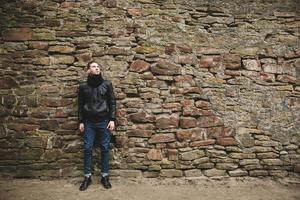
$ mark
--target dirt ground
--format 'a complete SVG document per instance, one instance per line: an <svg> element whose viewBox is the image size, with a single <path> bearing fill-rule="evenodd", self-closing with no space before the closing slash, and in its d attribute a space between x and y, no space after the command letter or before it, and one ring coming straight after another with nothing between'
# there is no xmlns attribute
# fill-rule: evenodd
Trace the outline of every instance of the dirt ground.
<svg viewBox="0 0 300 200"><path fill-rule="evenodd" d="M93 183L86 191L82 192L78 190L81 179L46 180L32 180L22 179L0 180L0 200L91 200L95 199L108 200L300 200L300 183L299 179L294 179L290 178L286 179L275 180L267 178L230 178L210 179L206 178L174 179L163 179L159 180L155 179L112 179L111 181L113 188L109 190L104 189L99 183L98 177L93 177Z"/></svg>

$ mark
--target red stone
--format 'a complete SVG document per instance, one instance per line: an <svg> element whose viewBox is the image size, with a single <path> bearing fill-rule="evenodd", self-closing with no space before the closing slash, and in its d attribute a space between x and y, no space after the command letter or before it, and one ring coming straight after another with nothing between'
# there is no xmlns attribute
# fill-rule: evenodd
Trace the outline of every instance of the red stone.
<svg viewBox="0 0 300 200"><path fill-rule="evenodd" d="M172 161L177 160L178 160L178 150L174 149L168 149L167 152L168 160L171 160L169 161L174 160Z"/></svg>
<svg viewBox="0 0 300 200"><path fill-rule="evenodd" d="M165 47L165 54L171 55L174 51L175 53L175 44L171 43L172 44L167 44Z"/></svg>
<svg viewBox="0 0 300 200"><path fill-rule="evenodd" d="M191 140L191 137L193 133L192 130L179 130L176 132L176 136L179 141L182 141Z"/></svg>
<svg viewBox="0 0 300 200"><path fill-rule="evenodd" d="M156 120L156 126L159 130L160 129L177 128L179 123L179 120L178 116L174 115L165 115L161 116L158 116Z"/></svg>
<svg viewBox="0 0 300 200"><path fill-rule="evenodd" d="M207 68L215 67L214 66L214 61L213 57L201 57L200 63L200 67Z"/></svg>
<svg viewBox="0 0 300 200"><path fill-rule="evenodd" d="M181 103L183 104L183 108L190 108L194 106L194 100L186 99Z"/></svg>
<svg viewBox="0 0 300 200"><path fill-rule="evenodd" d="M149 70L150 66L150 64L142 60L137 60L135 61L131 64L129 69L130 71L139 72L144 72Z"/></svg>
<svg viewBox="0 0 300 200"><path fill-rule="evenodd" d="M174 134L170 133L168 134L156 134L152 136L149 140L149 143L152 144L159 143L172 142L176 141Z"/></svg>
<svg viewBox="0 0 300 200"><path fill-rule="evenodd" d="M228 50L222 49L213 48L207 47L203 47L196 49L196 53L197 57L199 55L214 55L219 54L228 53Z"/></svg>
<svg viewBox="0 0 300 200"><path fill-rule="evenodd" d="M134 113L129 115L128 117L130 121L135 122L153 122L155 121L155 117L144 112L139 112L141 113Z"/></svg>
<svg viewBox="0 0 300 200"><path fill-rule="evenodd" d="M192 51L193 51L191 47L188 46L178 45L176 46L176 50L177 48L180 52L185 53L192 53Z"/></svg>
<svg viewBox="0 0 300 200"><path fill-rule="evenodd" d="M180 76L175 76L174 79L176 82L187 82L192 83L193 81L193 76L189 75L178 75Z"/></svg>
<svg viewBox="0 0 300 200"><path fill-rule="evenodd" d="M199 127L210 127L223 125L223 124L220 118L216 116L202 116L198 119L198 123Z"/></svg>
<svg viewBox="0 0 300 200"><path fill-rule="evenodd" d="M19 87L18 83L11 77L7 76L5 77L1 77L0 80L0 89L8 89L15 88Z"/></svg>
<svg viewBox="0 0 300 200"><path fill-rule="evenodd" d="M276 78L276 80L281 82L288 83L292 83L292 84L296 83L297 80L296 77L291 76L287 75L278 75Z"/></svg>
<svg viewBox="0 0 300 200"><path fill-rule="evenodd" d="M214 139L209 139L207 140L199 141L195 141L190 143L190 147L195 147L204 146L211 145L215 144L216 140Z"/></svg>
<svg viewBox="0 0 300 200"><path fill-rule="evenodd" d="M178 55L180 56L176 56L175 61L176 59L176 63L183 64L191 64L193 65L197 64L198 60L196 56L192 55Z"/></svg>
<svg viewBox="0 0 300 200"><path fill-rule="evenodd" d="M189 117L183 117L185 118L181 118L180 121L180 127L183 128L192 128L197 126L197 120L195 118Z"/></svg>
<svg viewBox="0 0 300 200"><path fill-rule="evenodd" d="M237 144L234 138L230 137L226 137L224 138L221 137L217 138L217 144L224 146L232 146Z"/></svg>
<svg viewBox="0 0 300 200"><path fill-rule="evenodd" d="M29 47L33 49L47 50L48 48L48 43L44 42L33 42L29 44Z"/></svg>
<svg viewBox="0 0 300 200"><path fill-rule="evenodd" d="M191 94L192 93L197 94L201 94L202 93L202 89L198 87L187 87L189 88L185 88L182 93L185 94Z"/></svg>
<svg viewBox="0 0 300 200"><path fill-rule="evenodd" d="M206 136L210 139L215 138L215 139L219 137L223 137L225 136L224 127L222 126L218 126L220 127L213 127L207 128L207 135L209 136Z"/></svg>
<svg viewBox="0 0 300 200"><path fill-rule="evenodd" d="M132 129L128 131L127 134L128 136L139 137L151 137L154 131L152 130L135 129L134 129Z"/></svg>
<svg viewBox="0 0 300 200"><path fill-rule="evenodd" d="M155 160L159 161L157 160L162 160L163 157L162 154L161 150L157 149L151 149L147 154L147 158L150 160Z"/></svg>
<svg viewBox="0 0 300 200"><path fill-rule="evenodd" d="M275 77L274 74L264 72L260 72L260 79L267 82L274 82L275 81Z"/></svg>
<svg viewBox="0 0 300 200"><path fill-rule="evenodd" d="M166 75L168 76L181 74L181 67L172 63L171 63L164 61L160 60L162 61L158 61L158 62L155 66L151 67L151 71L156 74L162 75Z"/></svg>
<svg viewBox="0 0 300 200"><path fill-rule="evenodd" d="M210 104L210 103L206 101L202 101L200 100L195 102L195 106L198 108L204 109L208 109Z"/></svg>
<svg viewBox="0 0 300 200"><path fill-rule="evenodd" d="M24 41L31 40L32 38L32 32L30 28L15 28L11 29L4 30L2 34L3 40L8 41Z"/></svg>

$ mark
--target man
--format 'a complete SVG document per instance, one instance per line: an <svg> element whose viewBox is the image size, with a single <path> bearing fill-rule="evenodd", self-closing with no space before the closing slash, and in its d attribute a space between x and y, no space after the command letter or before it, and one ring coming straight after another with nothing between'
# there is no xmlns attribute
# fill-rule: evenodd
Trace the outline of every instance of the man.
<svg viewBox="0 0 300 200"><path fill-rule="evenodd" d="M88 76L87 81L79 84L78 97L78 107L79 129L81 133L84 133L84 179L81 184L79 190L86 190L92 181L91 177L92 173L92 152L94 141L100 143L101 151L101 183L106 189L111 188L108 175L109 167L109 148L111 131L115 130L116 108L116 102L113 90L112 82L103 79L101 74L102 68L96 61L90 61L87 66L87 70ZM98 137L99 141L95 141Z"/></svg>

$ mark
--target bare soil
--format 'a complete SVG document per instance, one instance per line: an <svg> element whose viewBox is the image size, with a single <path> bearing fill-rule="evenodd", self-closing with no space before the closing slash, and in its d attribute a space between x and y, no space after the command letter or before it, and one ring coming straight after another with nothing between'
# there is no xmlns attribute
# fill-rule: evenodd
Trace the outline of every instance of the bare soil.
<svg viewBox="0 0 300 200"><path fill-rule="evenodd" d="M300 183L299 178L288 178L275 180L270 178L219 178L214 179L202 178L178 179L135 179L115 178L111 180L113 188L108 190L104 189L99 183L98 177L93 177L93 184L84 192L78 190L81 179L40 180L34 179L4 179L0 180L0 200L95 200L172 200L300 200Z"/></svg>

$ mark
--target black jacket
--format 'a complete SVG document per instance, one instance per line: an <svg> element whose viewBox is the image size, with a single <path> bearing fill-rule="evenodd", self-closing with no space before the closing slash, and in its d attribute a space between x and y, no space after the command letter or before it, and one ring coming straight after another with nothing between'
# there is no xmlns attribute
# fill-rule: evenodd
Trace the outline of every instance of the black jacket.
<svg viewBox="0 0 300 200"><path fill-rule="evenodd" d="M106 119L115 121L116 117L116 100L114 95L112 83L107 80L103 80L99 86L93 87L86 82L79 83L78 98L78 114L79 122L82 123L87 119L88 120L96 122Z"/></svg>

